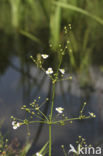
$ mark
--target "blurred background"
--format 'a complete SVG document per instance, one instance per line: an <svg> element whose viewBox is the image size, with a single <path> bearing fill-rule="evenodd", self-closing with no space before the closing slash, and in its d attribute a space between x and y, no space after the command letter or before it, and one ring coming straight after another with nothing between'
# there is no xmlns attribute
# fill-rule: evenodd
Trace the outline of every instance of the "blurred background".
<svg viewBox="0 0 103 156"><path fill-rule="evenodd" d="M65 0L21 0L0 0L0 120L1 132L8 137L10 143L17 141L19 147L14 147L16 151L23 146L24 146L27 139L27 134L25 126L15 131L12 129L10 117L12 115L22 118L24 114L20 111L20 107L24 104L28 104L40 95L42 101L51 94L51 84L46 75L37 68L30 58L31 55L38 59L39 55L45 53L50 55L49 60L44 63L45 69L50 66L54 68L58 65L60 54L60 50L66 47L66 41L70 42L65 54L62 57L62 68L65 68L67 74L72 74L73 80L60 83L57 84L56 92L55 105L64 107L68 115L77 116L84 101L87 101L87 111L94 112L98 118L85 121L78 121L73 123L73 124L62 127L53 127L53 156L57 155L62 156L61 144L64 144L68 150L70 143L74 144L79 134L80 135L87 139L88 143L93 145L102 144L103 140L103 63L103 10L102 12L103 4L103 0ZM42 125L30 126L31 135L30 138L31 143L31 147L27 154L29 156L38 151L45 143L48 139L48 130L46 126ZM70 29L66 35L64 27L71 23L71 31ZM45 114L47 114L50 106L50 104L46 104L44 110ZM59 47L61 43L62 48Z"/></svg>

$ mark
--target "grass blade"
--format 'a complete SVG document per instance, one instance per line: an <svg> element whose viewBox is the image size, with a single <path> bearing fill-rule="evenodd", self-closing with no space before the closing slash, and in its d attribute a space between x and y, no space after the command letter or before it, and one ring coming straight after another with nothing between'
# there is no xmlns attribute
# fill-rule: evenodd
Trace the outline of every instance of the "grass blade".
<svg viewBox="0 0 103 156"><path fill-rule="evenodd" d="M83 10L83 9L76 6L65 3L59 2L53 2L54 4L63 8L72 10L83 14L87 16L92 18L93 19L98 22L98 23L103 25L103 19L99 18L99 17L92 14L85 10Z"/></svg>
<svg viewBox="0 0 103 156"><path fill-rule="evenodd" d="M36 37L30 33L23 30L20 30L20 34L21 34L36 42L37 43L42 45L41 41Z"/></svg>
<svg viewBox="0 0 103 156"><path fill-rule="evenodd" d="M20 155L21 156L25 156L31 146L31 144L29 143L27 144L26 144Z"/></svg>
<svg viewBox="0 0 103 156"><path fill-rule="evenodd" d="M57 46L59 41L60 35L60 29L61 15L61 8L62 7L58 6L55 8L55 12L51 15L50 21L51 35L51 40L53 43L55 48Z"/></svg>

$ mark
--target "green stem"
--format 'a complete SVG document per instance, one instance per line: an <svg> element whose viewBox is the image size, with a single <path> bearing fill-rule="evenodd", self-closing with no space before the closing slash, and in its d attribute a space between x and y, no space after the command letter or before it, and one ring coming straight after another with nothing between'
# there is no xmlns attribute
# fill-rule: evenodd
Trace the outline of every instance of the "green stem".
<svg viewBox="0 0 103 156"><path fill-rule="evenodd" d="M91 116L86 116L88 117L85 117L81 119L80 117L68 119L62 120L60 120L52 122L52 124L56 124L62 122L71 121L78 120L89 119L90 117Z"/></svg>
<svg viewBox="0 0 103 156"><path fill-rule="evenodd" d="M53 83L52 94L52 99L51 112L50 116L49 129L49 156L51 156L51 143L52 145L51 134L52 136L51 132L52 124L51 126L52 121L53 107L54 103L55 89L55 83Z"/></svg>
<svg viewBox="0 0 103 156"><path fill-rule="evenodd" d="M42 113L39 109L39 111L48 122L48 118L44 115L46 114Z"/></svg>
<svg viewBox="0 0 103 156"><path fill-rule="evenodd" d="M49 156L51 156L51 124L49 124Z"/></svg>
<svg viewBox="0 0 103 156"><path fill-rule="evenodd" d="M43 121L30 121L29 124L36 123L42 123L45 124L43 123L48 124L47 122Z"/></svg>
<svg viewBox="0 0 103 156"><path fill-rule="evenodd" d="M52 103L51 110L50 121L52 121L53 108L54 102L55 90L55 83L53 83L53 84L52 97Z"/></svg>

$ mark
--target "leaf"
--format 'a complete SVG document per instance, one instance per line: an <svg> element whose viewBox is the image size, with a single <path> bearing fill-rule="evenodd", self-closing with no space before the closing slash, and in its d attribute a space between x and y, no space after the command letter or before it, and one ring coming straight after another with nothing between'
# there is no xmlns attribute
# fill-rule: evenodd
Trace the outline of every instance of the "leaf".
<svg viewBox="0 0 103 156"><path fill-rule="evenodd" d="M47 147L49 143L48 141L42 148L40 151L40 153L44 152Z"/></svg>
<svg viewBox="0 0 103 156"><path fill-rule="evenodd" d="M12 0L8 0L10 1L12 15L12 23L14 27L17 27L19 24L19 17L18 12L20 5L20 0L14 0L16 1Z"/></svg>
<svg viewBox="0 0 103 156"><path fill-rule="evenodd" d="M30 33L25 31L26 30L20 30L20 34L21 34L36 42L37 42L37 43L42 45L41 41L36 37Z"/></svg>
<svg viewBox="0 0 103 156"><path fill-rule="evenodd" d="M29 143L27 144L26 144L21 153L20 156L25 156L31 146L31 144Z"/></svg>
<svg viewBox="0 0 103 156"><path fill-rule="evenodd" d="M92 18L93 19L98 22L98 23L103 25L103 19L99 18L99 17L92 14L85 10L83 10L83 9L76 6L65 3L59 2L53 2L54 4L63 8L72 10L83 14L87 16Z"/></svg>
<svg viewBox="0 0 103 156"><path fill-rule="evenodd" d="M54 13L51 15L50 21L51 35L51 40L56 48L56 46L57 46L59 41L60 35L60 29L61 15L61 7L59 6L58 5L55 9Z"/></svg>
<svg viewBox="0 0 103 156"><path fill-rule="evenodd" d="M46 154L48 150L48 146L49 142L47 142L42 148L39 152L41 154L44 156L46 155L44 154ZM37 154L32 155L35 156Z"/></svg>

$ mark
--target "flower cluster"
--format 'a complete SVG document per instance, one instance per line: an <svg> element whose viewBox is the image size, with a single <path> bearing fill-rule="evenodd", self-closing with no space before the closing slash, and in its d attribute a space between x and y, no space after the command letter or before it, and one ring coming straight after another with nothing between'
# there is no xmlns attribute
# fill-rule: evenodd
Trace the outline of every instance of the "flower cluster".
<svg viewBox="0 0 103 156"><path fill-rule="evenodd" d="M47 76L48 75L53 74L53 70L50 66L46 71ZM47 59L49 56L50 55L44 54L41 55L43 59ZM60 74L65 74L65 69L60 69L58 70L62 73Z"/></svg>
<svg viewBox="0 0 103 156"><path fill-rule="evenodd" d="M38 67L48 75L51 79L53 84L57 82L58 81L68 80L72 80L72 76L70 76L70 75L64 78L63 78L65 73L65 69L60 67L61 65L61 61L58 67L54 73L54 71L52 67L48 67L46 70L43 68L43 64L41 59L40 58L46 59L50 56L46 54L40 54L39 59L35 60L32 55L31 57L30 55L30 57L32 60L37 66Z"/></svg>
<svg viewBox="0 0 103 156"><path fill-rule="evenodd" d="M20 123L15 121L12 121L12 125L14 130L20 127Z"/></svg>
<svg viewBox="0 0 103 156"><path fill-rule="evenodd" d="M47 76L48 75L53 73L53 70L50 66L46 71ZM58 70L62 73L60 74L65 74L65 69L60 69Z"/></svg>
<svg viewBox="0 0 103 156"><path fill-rule="evenodd" d="M23 120L16 118L12 116L11 117L12 121L13 119L12 124L14 130L15 130L21 126L22 125L26 125L28 128L29 124L38 123L40 123L38 122L42 123L46 120L47 123L48 119L45 115L40 109L49 99L47 97L43 102L39 104L40 99L40 95L36 100L35 98L33 102L28 105L30 106L23 105L21 108L21 110L23 110L27 112L28 114L27 118L26 118ZM22 122L17 122L20 121ZM40 121L41 120L43 121ZM29 135L29 132L28 133Z"/></svg>

